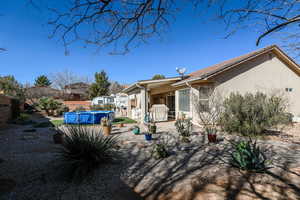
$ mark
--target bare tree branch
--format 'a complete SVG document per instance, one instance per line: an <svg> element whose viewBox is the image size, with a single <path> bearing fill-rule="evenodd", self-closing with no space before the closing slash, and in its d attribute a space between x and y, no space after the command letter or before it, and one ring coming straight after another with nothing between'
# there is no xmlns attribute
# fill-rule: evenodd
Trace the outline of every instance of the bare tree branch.
<svg viewBox="0 0 300 200"><path fill-rule="evenodd" d="M151 37L159 34L162 30L168 26L169 17L176 12L174 0L121 0L117 1L107 0L72 0L70 7L64 10L60 10L56 8L50 8L53 16L49 23L49 25L53 26L53 31L50 37L57 37L61 38L66 50L68 54L68 46L77 41L82 41L86 45L95 45L98 47L106 47L111 44L115 44L116 48L110 53L127 53L130 48L146 41Z"/></svg>

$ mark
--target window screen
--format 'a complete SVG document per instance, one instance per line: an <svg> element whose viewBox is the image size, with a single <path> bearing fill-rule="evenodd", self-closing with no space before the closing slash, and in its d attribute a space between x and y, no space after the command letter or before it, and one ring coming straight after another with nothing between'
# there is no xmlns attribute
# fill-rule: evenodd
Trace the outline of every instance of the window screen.
<svg viewBox="0 0 300 200"><path fill-rule="evenodd" d="M184 89L186 90L179 90L179 110L182 111L188 111L186 112L190 111L190 90L188 89Z"/></svg>

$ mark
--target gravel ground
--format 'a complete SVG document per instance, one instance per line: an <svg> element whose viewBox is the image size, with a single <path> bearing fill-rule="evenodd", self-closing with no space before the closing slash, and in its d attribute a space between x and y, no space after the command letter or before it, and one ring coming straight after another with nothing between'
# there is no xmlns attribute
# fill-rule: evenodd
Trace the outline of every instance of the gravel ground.
<svg viewBox="0 0 300 200"><path fill-rule="evenodd" d="M200 129L195 128L191 138L192 143L186 144L178 144L178 136L174 136L175 129L172 122L158 124L158 132L164 134L155 134L153 142L146 142L143 135L134 135L130 130L133 125L127 125L122 128L113 127L113 134L119 135L121 159L116 162L102 166L91 176L84 182L79 185L69 183L62 179L56 164L56 151L59 146L53 143L52 135L54 131L48 128L36 128L37 131L32 133L26 133L22 131L31 128L31 126L12 126L8 129L0 131L0 158L4 160L0 165L0 179L13 180L16 184L14 188L10 191L6 188L6 192L0 193L0 199L19 200L35 199L40 200L56 200L60 199L64 200L75 199L96 199L127 200L143 199L140 195L145 197L152 193L157 195L167 189L169 190L171 184L184 183L188 180L193 180L192 177L199 176L205 172L207 177L211 177L217 171L223 167L227 166L225 162L228 150L228 139L232 139L235 137L219 134L219 143L211 145L207 143L207 139L201 133ZM279 167L285 167L294 168L300 166L300 145L296 143L287 143L279 140L271 141L262 140L258 142L264 145L269 151L269 155L272 156L273 164ZM158 141L156 139L162 135L166 135L166 133L170 133L168 140L172 154L170 157L164 160L156 160L151 157L151 143ZM142 131L146 131L143 126ZM206 179L203 176L202 181ZM216 170L216 166L220 166Z"/></svg>

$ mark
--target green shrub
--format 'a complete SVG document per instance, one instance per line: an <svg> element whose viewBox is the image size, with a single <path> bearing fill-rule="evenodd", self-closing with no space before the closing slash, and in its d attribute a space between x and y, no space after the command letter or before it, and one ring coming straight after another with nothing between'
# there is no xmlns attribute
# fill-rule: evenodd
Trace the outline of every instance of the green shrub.
<svg viewBox="0 0 300 200"><path fill-rule="evenodd" d="M262 172L269 168L267 165L267 160L265 155L263 151L257 145L255 140L254 142L250 139L247 141L232 142L232 146L234 150L231 154L231 162L232 166L236 167L242 170L246 170L258 172Z"/></svg>
<svg viewBox="0 0 300 200"><path fill-rule="evenodd" d="M191 119L187 119L183 118L185 119L177 119L175 123L175 126L178 133L183 137L189 137L192 131L192 126Z"/></svg>
<svg viewBox="0 0 300 200"><path fill-rule="evenodd" d="M52 98L44 97L42 98L40 98L38 102L38 108L41 110L46 112L49 116L54 114L54 111L61 109L61 108L63 105L62 103Z"/></svg>
<svg viewBox="0 0 300 200"><path fill-rule="evenodd" d="M151 155L156 159L162 159L166 158L170 156L170 153L168 149L169 143L171 140L171 138L166 136L169 136L166 134L157 138L157 139L154 143L152 148L152 152Z"/></svg>
<svg viewBox="0 0 300 200"><path fill-rule="evenodd" d="M248 93L243 96L237 93L231 93L229 97L224 101L224 109L221 116L220 124L225 131L231 133L235 132L245 134L243 135L259 134L268 129L281 124L286 124L291 122L291 116L287 112L287 102L281 97L273 95L269 97L261 92L258 92L255 94Z"/></svg>
<svg viewBox="0 0 300 200"><path fill-rule="evenodd" d="M117 142L117 137L113 136L104 137L100 130L81 126L69 126L61 130L65 135L65 137L61 151L58 152L62 162L62 166L66 173L67 177L71 178L71 180L75 180L82 181L86 176L92 172L101 165L104 164L113 159L116 158L116 153L115 149Z"/></svg>
<svg viewBox="0 0 300 200"><path fill-rule="evenodd" d="M21 113L17 119L18 120L22 121L26 121L30 120L30 115L25 113Z"/></svg>
<svg viewBox="0 0 300 200"><path fill-rule="evenodd" d="M30 115L25 113L20 113L20 115L15 119L11 121L12 123L20 125L28 125L36 123L30 119Z"/></svg>
<svg viewBox="0 0 300 200"><path fill-rule="evenodd" d="M69 108L67 106L63 105L60 106L60 107L56 109L57 115L60 116L64 114L62 113L69 112Z"/></svg>
<svg viewBox="0 0 300 200"><path fill-rule="evenodd" d="M86 108L82 106L80 106L76 107L73 111L75 112L86 111Z"/></svg>

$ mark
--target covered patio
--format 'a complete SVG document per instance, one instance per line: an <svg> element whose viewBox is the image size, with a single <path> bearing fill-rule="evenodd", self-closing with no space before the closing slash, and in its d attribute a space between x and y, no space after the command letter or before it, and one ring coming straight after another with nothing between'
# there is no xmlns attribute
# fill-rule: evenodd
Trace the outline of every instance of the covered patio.
<svg viewBox="0 0 300 200"><path fill-rule="evenodd" d="M128 111L129 117L133 118L137 120L143 121L148 112L152 118L157 122L161 121L165 121L174 120L176 115L175 106L176 102L175 93L176 88L173 87L172 84L182 79L179 77L173 77L175 78L170 78L155 80L149 80L139 81L133 84L123 91L129 95L129 102Z"/></svg>

